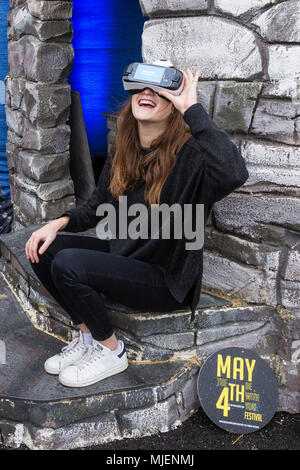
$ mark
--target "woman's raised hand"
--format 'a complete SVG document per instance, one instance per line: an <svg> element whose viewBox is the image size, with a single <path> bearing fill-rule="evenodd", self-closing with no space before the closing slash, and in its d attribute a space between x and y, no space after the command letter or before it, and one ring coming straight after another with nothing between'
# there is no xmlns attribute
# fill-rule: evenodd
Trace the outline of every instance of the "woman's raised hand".
<svg viewBox="0 0 300 470"><path fill-rule="evenodd" d="M186 71L182 71L184 78L184 84L183 89L180 95L176 96L172 94L165 90L158 91L158 94L165 97L170 100L177 109L183 114L184 114L187 109L193 104L197 103L197 85L200 73L198 69L194 77L189 67Z"/></svg>

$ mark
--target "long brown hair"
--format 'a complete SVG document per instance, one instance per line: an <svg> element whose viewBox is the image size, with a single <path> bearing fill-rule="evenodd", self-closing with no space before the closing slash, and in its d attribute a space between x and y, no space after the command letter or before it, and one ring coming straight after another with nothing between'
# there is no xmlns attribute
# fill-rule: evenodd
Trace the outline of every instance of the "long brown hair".
<svg viewBox="0 0 300 470"><path fill-rule="evenodd" d="M143 178L145 181L145 192L144 197L148 204L159 204L162 187L176 159L178 153L184 143L191 135L190 129L184 120L181 113L172 104L173 110L169 116L167 126L167 131L152 141L150 152L143 156L140 148L137 121L133 115L131 105L131 96L118 114L117 121L117 128L115 146L115 152L112 159L112 164L111 179L109 189L113 196L117 198L122 195L126 189L132 189L139 180Z"/></svg>

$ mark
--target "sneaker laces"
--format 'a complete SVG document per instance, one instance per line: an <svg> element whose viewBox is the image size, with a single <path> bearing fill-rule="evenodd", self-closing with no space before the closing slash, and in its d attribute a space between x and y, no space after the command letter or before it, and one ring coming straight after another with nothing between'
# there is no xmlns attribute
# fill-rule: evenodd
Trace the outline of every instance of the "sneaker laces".
<svg viewBox="0 0 300 470"><path fill-rule="evenodd" d="M70 353L71 349L74 350L76 346L81 346L80 341L80 336L78 336L72 340L67 346L63 347L60 354L61 356L65 356L69 354L67 353Z"/></svg>
<svg viewBox="0 0 300 470"><path fill-rule="evenodd" d="M83 356L82 357L76 364L77 367L81 370L104 355L104 350L99 343L95 343L97 344L87 345L87 349Z"/></svg>

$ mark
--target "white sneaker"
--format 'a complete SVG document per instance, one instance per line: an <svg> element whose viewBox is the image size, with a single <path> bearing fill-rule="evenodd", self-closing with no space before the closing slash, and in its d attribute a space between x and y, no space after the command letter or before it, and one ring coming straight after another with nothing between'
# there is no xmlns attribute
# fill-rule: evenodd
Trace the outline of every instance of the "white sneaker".
<svg viewBox="0 0 300 470"><path fill-rule="evenodd" d="M83 343L83 336L81 330L78 336L71 341L68 345L62 348L61 353L55 355L46 360L44 364L44 367L47 373L52 374L58 374L66 367L80 360L87 350L87 345Z"/></svg>
<svg viewBox="0 0 300 470"><path fill-rule="evenodd" d="M91 385L110 376L117 374L127 369L128 365L127 355L125 350L124 343L120 341L122 348L121 352L117 354L113 352L108 348L93 339L93 344L88 346L85 355L76 364L68 366L61 371L59 375L59 380L63 385L71 387L82 387Z"/></svg>

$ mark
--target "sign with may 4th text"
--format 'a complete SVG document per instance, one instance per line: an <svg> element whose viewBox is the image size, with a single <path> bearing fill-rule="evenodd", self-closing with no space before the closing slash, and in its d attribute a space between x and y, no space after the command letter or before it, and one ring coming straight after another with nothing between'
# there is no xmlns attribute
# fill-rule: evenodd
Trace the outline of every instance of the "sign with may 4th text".
<svg viewBox="0 0 300 470"><path fill-rule="evenodd" d="M212 421L220 427L228 431L241 434L247 434L258 430L265 426L272 418L277 408L278 396L278 386L276 378L269 366L262 358L252 351L247 349L233 347L221 350L209 356L202 366L198 376L197 389L200 402L205 412Z"/></svg>

